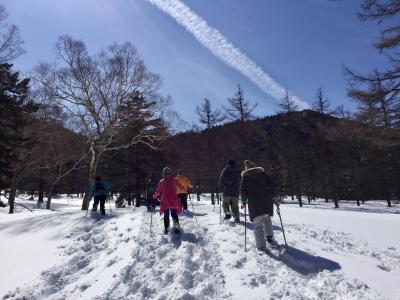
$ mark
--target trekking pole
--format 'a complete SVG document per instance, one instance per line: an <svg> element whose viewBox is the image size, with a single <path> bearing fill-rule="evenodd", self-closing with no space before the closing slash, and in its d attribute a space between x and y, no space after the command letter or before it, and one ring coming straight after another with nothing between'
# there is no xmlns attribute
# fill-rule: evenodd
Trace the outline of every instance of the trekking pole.
<svg viewBox="0 0 400 300"><path fill-rule="evenodd" d="M197 225L198 227L199 225L196 214L194 208L194 207L190 194L188 194L192 207L193 212Z"/></svg>
<svg viewBox="0 0 400 300"><path fill-rule="evenodd" d="M110 211L110 215L112 215L112 211L111 206L110 199L108 198L109 207Z"/></svg>
<svg viewBox="0 0 400 300"><path fill-rule="evenodd" d="M247 209L247 203L244 207L245 219L245 227L244 225L245 229L245 252L247 252L247 211L246 207Z"/></svg>
<svg viewBox="0 0 400 300"><path fill-rule="evenodd" d="M214 198L213 209L213 213L215 210L215 201L216 201ZM218 194L216 194L216 198L218 199Z"/></svg>
<svg viewBox="0 0 400 300"><path fill-rule="evenodd" d="M278 215L280 219L281 226L284 239L287 252L288 254L288 247L285 235L285 233L282 220L280 210L280 206L277 202L276 204L277 208L276 209Z"/></svg>
<svg viewBox="0 0 400 300"><path fill-rule="evenodd" d="M152 217L155 209L156 208L152 206L154 205L151 205L151 209L150 224L150 237L152 233Z"/></svg>

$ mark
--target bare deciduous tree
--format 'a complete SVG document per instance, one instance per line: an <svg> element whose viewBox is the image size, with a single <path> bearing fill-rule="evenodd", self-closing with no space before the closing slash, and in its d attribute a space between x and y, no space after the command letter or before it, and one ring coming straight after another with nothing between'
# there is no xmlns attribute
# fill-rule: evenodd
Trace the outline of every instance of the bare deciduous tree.
<svg viewBox="0 0 400 300"><path fill-rule="evenodd" d="M139 143L154 149L158 141L165 137L156 134L145 125L132 134L128 142L117 138L120 123L123 119L121 107L129 101L131 95L138 92L146 98L155 99L161 82L159 76L148 71L133 45L127 42L121 45L115 44L96 55L90 55L82 41L76 40L68 36L61 36L56 45L58 60L54 65L42 64L35 69L35 78L39 84L50 92L51 98L74 118L80 132L86 137L88 147L90 151L89 182L82 206L83 211L88 208L90 187L96 174L100 159L105 152L126 148Z"/></svg>
<svg viewBox="0 0 400 300"><path fill-rule="evenodd" d="M22 46L23 42L20 36L17 26L7 23L8 15L4 7L0 3L0 63L5 63L9 62L25 52L24 51L21 46Z"/></svg>

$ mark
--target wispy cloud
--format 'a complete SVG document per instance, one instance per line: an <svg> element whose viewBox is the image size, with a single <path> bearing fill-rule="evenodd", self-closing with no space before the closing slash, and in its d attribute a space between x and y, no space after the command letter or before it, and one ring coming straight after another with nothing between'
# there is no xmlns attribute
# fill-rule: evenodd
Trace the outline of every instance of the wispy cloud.
<svg viewBox="0 0 400 300"><path fill-rule="evenodd" d="M146 0L173 18L189 32L205 47L224 62L241 73L248 78L264 92L276 99L281 99L285 93L285 88L269 75L249 57L233 44L217 30L208 25L207 22L189 8L189 7L179 0ZM293 98L302 109L310 106L294 95Z"/></svg>

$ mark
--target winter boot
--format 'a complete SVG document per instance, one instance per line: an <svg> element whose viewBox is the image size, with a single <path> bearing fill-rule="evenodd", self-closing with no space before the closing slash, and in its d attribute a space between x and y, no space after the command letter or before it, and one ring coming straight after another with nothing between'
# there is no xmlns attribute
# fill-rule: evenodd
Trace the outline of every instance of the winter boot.
<svg viewBox="0 0 400 300"><path fill-rule="evenodd" d="M231 214L227 213L224 218L225 220L229 220L231 218Z"/></svg>
<svg viewBox="0 0 400 300"><path fill-rule="evenodd" d="M178 234L179 232L180 234L181 228L179 222L178 218L177 220L176 218L173 222L173 225L174 233Z"/></svg>
<svg viewBox="0 0 400 300"><path fill-rule="evenodd" d="M275 240L273 236L268 236L267 239L267 243L270 248L276 248L274 249L278 248L278 244L276 240Z"/></svg>
<svg viewBox="0 0 400 300"><path fill-rule="evenodd" d="M165 229L164 232L166 235L169 231L169 227L170 223L169 216L168 218L164 217L164 225Z"/></svg>
<svg viewBox="0 0 400 300"><path fill-rule="evenodd" d="M263 255L267 252L267 248L265 247L259 247L261 248L257 248L256 251L258 255Z"/></svg>

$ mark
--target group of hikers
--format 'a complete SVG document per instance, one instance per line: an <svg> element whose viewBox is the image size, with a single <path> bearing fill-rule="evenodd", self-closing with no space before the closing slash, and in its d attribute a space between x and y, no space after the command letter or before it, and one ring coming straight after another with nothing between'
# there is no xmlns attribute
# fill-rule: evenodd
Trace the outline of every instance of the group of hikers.
<svg viewBox="0 0 400 300"><path fill-rule="evenodd" d="M272 179L266 173L263 168L258 166L253 162L249 160L244 160L244 171L241 172L234 159L229 159L226 166L222 170L219 181L219 189L223 195L223 203L224 219L227 221L233 217L235 223L240 223L239 197L240 195L242 209L247 206L250 219L254 224L254 233L257 250L265 251L269 247L276 248L278 245L274 237L271 219L273 215L273 204L278 202L279 197L277 197ZM174 223L172 229L180 231L179 216L182 212L188 210L188 206L187 202L188 194L193 187L192 182L183 173L182 169L177 169L177 174L174 178L171 168L165 167L162 171L163 178L158 182L153 171L146 181L146 204L148 211L154 211L157 199L160 199L160 215L163 215L164 225L164 233L168 234L170 230L170 215ZM91 198L94 197L93 207L92 211L96 211L99 204L101 214L105 215L105 203L108 191L112 186L97 176L91 192Z"/></svg>

